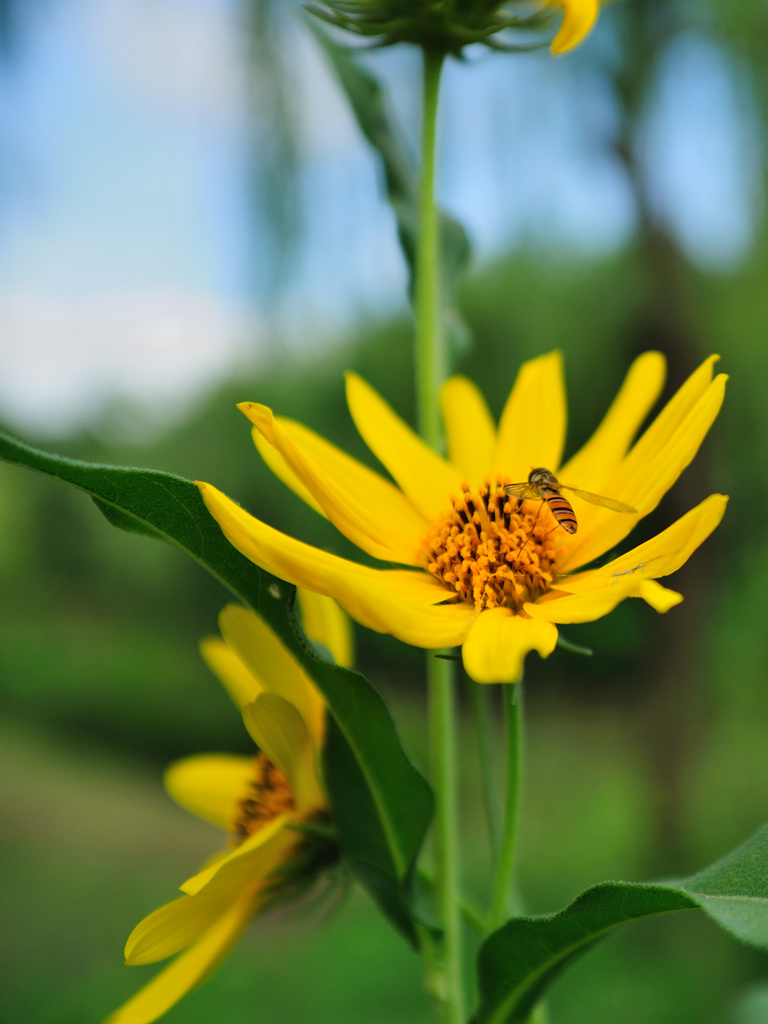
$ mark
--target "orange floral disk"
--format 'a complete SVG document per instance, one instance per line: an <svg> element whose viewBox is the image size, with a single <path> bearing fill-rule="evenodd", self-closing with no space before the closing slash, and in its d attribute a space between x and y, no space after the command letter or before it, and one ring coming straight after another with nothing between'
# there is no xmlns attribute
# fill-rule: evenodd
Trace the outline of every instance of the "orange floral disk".
<svg viewBox="0 0 768 1024"><path fill-rule="evenodd" d="M295 811L295 798L289 783L281 771L272 764L263 752L259 753L252 763L253 773L247 784L245 795L236 802L235 819L232 826L232 845L238 846L261 828L269 821L281 814Z"/></svg>
<svg viewBox="0 0 768 1024"><path fill-rule="evenodd" d="M650 513L693 458L721 406L726 375L713 376L714 356L697 369L639 436L638 432L663 388L666 361L656 352L637 358L599 428L583 447L562 464L566 425L566 405L561 356L557 351L523 364L497 426L477 388L463 376L448 380L440 393L448 447L446 459L431 450L367 383L354 374L347 374L347 398L352 418L367 445L389 473L389 478L368 468L298 422L275 416L267 407L247 402L239 407L252 422L254 442L270 468L305 501L380 565L372 567L332 555L288 536L253 517L210 484L198 483L204 500L230 542L256 564L285 580L333 598L360 624L424 648L461 647L466 672L477 682L517 681L528 650L548 657L557 643L557 624L588 622L604 616L625 598L639 597L663 613L683 598L656 581L676 571L719 524L726 508L727 497L714 493L657 536L606 562L603 556L620 545L639 519ZM525 482L534 467L546 467L563 486L607 497L624 513L584 500L576 491L568 492L579 529L568 534L542 500L505 496L503 486Z"/></svg>
<svg viewBox="0 0 768 1024"><path fill-rule="evenodd" d="M541 511L522 513L517 499L506 496L502 487L511 481L505 480L481 488L473 494L467 485L460 499L453 502L451 511L433 526L424 542L423 565L464 602L473 604L478 611L500 607L521 611L525 602L542 596L552 584L557 542L553 535L558 527L548 510L542 517Z"/></svg>

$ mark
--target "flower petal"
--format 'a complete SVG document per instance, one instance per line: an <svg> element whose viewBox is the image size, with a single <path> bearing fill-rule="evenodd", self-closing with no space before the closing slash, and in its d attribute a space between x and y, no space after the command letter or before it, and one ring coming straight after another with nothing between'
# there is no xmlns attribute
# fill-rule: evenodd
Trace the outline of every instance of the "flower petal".
<svg viewBox="0 0 768 1024"><path fill-rule="evenodd" d="M243 716L246 727L257 745L286 778L294 794L297 812L301 815L324 806L326 802L321 791L317 775L316 754L304 720L294 706L275 694L268 692L244 708Z"/></svg>
<svg viewBox="0 0 768 1024"><path fill-rule="evenodd" d="M299 423L274 416L269 408L253 403L243 403L239 407L268 442L280 453L287 467L330 521L356 545L374 557L384 560L412 564L427 524L400 490L382 477ZM300 488L293 488L304 498ZM291 479L283 476L290 485Z"/></svg>
<svg viewBox="0 0 768 1024"><path fill-rule="evenodd" d="M664 587L655 580L643 580L640 584L638 595L657 612L663 614L683 601L683 594Z"/></svg>
<svg viewBox="0 0 768 1024"><path fill-rule="evenodd" d="M663 613L682 601L683 597L678 593L663 587L653 580L640 580L617 584L613 588L605 587L572 595L567 595L552 601L524 605L526 612L538 621L562 624L574 624L594 621L607 615L624 600L630 598L642 598L656 611Z"/></svg>
<svg viewBox="0 0 768 1024"><path fill-rule="evenodd" d="M182 884L181 890L191 896L201 892L220 893L223 899L232 898L241 890L268 879L288 862L300 841L298 833L292 827L299 820L295 813L283 813L269 820L237 847L216 859Z"/></svg>
<svg viewBox="0 0 768 1024"><path fill-rule="evenodd" d="M578 45L589 32L597 18L599 11L599 5L598 0L553 0L564 9L563 19L560 28L551 45L552 54L559 54L567 51Z"/></svg>
<svg viewBox="0 0 768 1024"><path fill-rule="evenodd" d="M450 461L471 484L477 485L492 473L496 438L496 428L484 397L477 387L467 377L455 376L443 383L440 398L447 439L447 445Z"/></svg>
<svg viewBox="0 0 768 1024"><path fill-rule="evenodd" d="M108 1018L105 1024L150 1024L161 1016L209 974L223 959L238 939L254 912L254 897L248 893L234 902L195 944L159 973L135 995L125 1003Z"/></svg>
<svg viewBox="0 0 768 1024"><path fill-rule="evenodd" d="M646 352L634 361L617 395L599 426L588 442L560 469L558 476L564 483L601 494L610 489L611 478L616 466L624 457L640 426L661 393L666 375L666 361L659 352Z"/></svg>
<svg viewBox="0 0 768 1024"><path fill-rule="evenodd" d="M553 623L574 623L592 621L607 614L627 597L641 597L659 611L665 611L678 602L676 593L648 585L649 581L670 574L678 569L713 531L722 519L728 499L721 495L712 495L658 535L602 567L577 574L559 583L557 591L552 591L534 603L526 604L525 609L532 618Z"/></svg>
<svg viewBox="0 0 768 1024"><path fill-rule="evenodd" d="M165 787L171 797L187 810L225 829L229 829L233 820L236 804L248 790L248 784L253 775L253 758L226 754L203 754L188 757L175 762L166 770L164 778Z"/></svg>
<svg viewBox="0 0 768 1024"><path fill-rule="evenodd" d="M477 683L517 682L521 677L525 655L531 650L537 650L541 657L547 658L557 643L557 629L549 623L536 621L501 607L482 611L471 626L462 650L464 667L468 674Z"/></svg>
<svg viewBox="0 0 768 1024"><path fill-rule="evenodd" d="M353 619L378 632L389 633L409 644L429 648L451 647L461 643L474 610L469 605L450 603L450 592L425 572L405 570L381 570L364 567L291 538L254 518L211 485L198 482L204 501L229 541L249 559L280 578L334 598Z"/></svg>
<svg viewBox="0 0 768 1024"><path fill-rule="evenodd" d="M337 665L351 667L354 660L354 638L349 618L332 598L298 587L297 596L303 628L308 638L312 641L323 646L329 651Z"/></svg>
<svg viewBox="0 0 768 1024"><path fill-rule="evenodd" d="M164 959L177 953L191 945L218 920L231 904L231 900L219 892L180 897L162 906L143 919L132 931L125 945L125 964L132 966L145 965Z"/></svg>
<svg viewBox="0 0 768 1024"><path fill-rule="evenodd" d="M265 692L275 693L293 705L304 720L314 741L319 748L324 732L324 701L304 671L263 620L248 609L237 605L227 605L219 615L219 626L226 643L252 671L259 683L261 692L251 699L256 699Z"/></svg>
<svg viewBox="0 0 768 1024"><path fill-rule="evenodd" d="M560 463L565 438L566 418L566 403L561 353L556 351L521 364L515 384L501 416L493 468L495 472L515 482L525 482L532 468L541 467L555 469Z"/></svg>
<svg viewBox="0 0 768 1024"><path fill-rule="evenodd" d="M347 373L347 399L351 415L359 432L370 449L387 469L405 494L429 523L448 508L450 496L461 493L462 474L428 447L417 435L368 384L354 373Z"/></svg>
<svg viewBox="0 0 768 1024"><path fill-rule="evenodd" d="M252 438L257 449L263 460L271 471L277 477L308 505L321 515L327 518L324 511L305 485L289 466L282 455L264 436L255 426L251 432Z"/></svg>
<svg viewBox="0 0 768 1024"><path fill-rule="evenodd" d="M651 512L693 458L723 402L726 375L719 375L697 394L690 378L637 442L614 472L609 496L632 505L642 517ZM601 555L615 546L630 532L636 521L633 516L617 514L598 506L582 504L579 510L580 530L569 543L566 557L559 562L562 571L567 572ZM701 382L701 373L693 374L695 385ZM711 359L703 367L711 374Z"/></svg>
<svg viewBox="0 0 768 1024"><path fill-rule="evenodd" d="M680 568L719 524L725 512L728 499L725 495L713 494L654 537L598 568L575 574L558 581L556 589L570 593L582 593L612 586L618 583L641 579L653 579L668 575ZM551 598L547 595L540 600L547 602Z"/></svg>
<svg viewBox="0 0 768 1024"><path fill-rule="evenodd" d="M205 662L221 682L239 708L255 699L263 690L262 685L234 651L219 637L207 637L200 642L200 652Z"/></svg>

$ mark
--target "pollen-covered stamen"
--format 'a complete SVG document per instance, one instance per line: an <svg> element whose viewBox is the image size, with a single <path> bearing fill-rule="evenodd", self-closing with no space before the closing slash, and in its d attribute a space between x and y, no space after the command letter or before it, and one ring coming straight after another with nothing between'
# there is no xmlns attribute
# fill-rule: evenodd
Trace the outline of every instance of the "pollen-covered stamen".
<svg viewBox="0 0 768 1024"><path fill-rule="evenodd" d="M279 814L295 808L294 794L284 775L261 751L253 761L253 777L249 780L246 795L236 803L236 814L231 830L232 845L237 846Z"/></svg>
<svg viewBox="0 0 768 1024"><path fill-rule="evenodd" d="M524 602L536 599L548 590L553 581L556 556L562 541L562 534L545 503L523 502L504 493L506 480L488 484L473 492L467 486L459 499L453 499L451 511L436 520L423 541L420 561L462 600L472 604L478 609L500 607L521 608Z"/></svg>

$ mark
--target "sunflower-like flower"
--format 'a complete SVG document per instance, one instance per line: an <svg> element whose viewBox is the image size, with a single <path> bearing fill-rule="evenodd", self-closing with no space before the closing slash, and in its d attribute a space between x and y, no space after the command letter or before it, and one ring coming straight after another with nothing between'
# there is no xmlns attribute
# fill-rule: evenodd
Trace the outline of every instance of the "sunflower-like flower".
<svg viewBox="0 0 768 1024"><path fill-rule="evenodd" d="M517 49L521 42L520 31L538 28L542 20L548 20L552 8L562 9L562 21L551 45L552 53L562 53L578 45L590 30L599 13L599 0L539 0L533 3L528 0L456 0L448 5L442 0L320 0L307 6L319 18L354 34L374 39L376 45L385 46L406 42L458 55L466 45L481 43L499 49Z"/></svg>
<svg viewBox="0 0 768 1024"><path fill-rule="evenodd" d="M603 421L589 441L561 467L566 425L566 406L561 358L557 352L524 363L496 428L480 391L463 376L446 381L441 396L449 454L445 459L428 447L360 377L347 375L347 396L350 413L363 439L394 479L394 484L296 422L275 416L265 407L247 402L239 407L254 424L253 437L269 468L368 555L389 565L385 568L369 567L311 547L259 521L209 484L199 483L205 503L232 544L256 564L283 579L332 597L359 623L417 646L436 649L461 645L465 670L477 682L507 682L519 679L525 654L533 649L546 658L557 644L557 624L589 622L604 616L625 598L639 597L663 613L683 599L656 581L678 569L722 520L727 498L713 494L660 534L604 564L585 569L621 543L639 519L652 511L694 456L723 401L725 375L712 376L715 357L708 359L685 383L635 442L634 437L662 390L666 362L658 352L638 357ZM601 495L624 512L572 498L579 529L569 533L550 510L550 503L530 498L521 484L538 467L545 467L562 483Z"/></svg>
<svg viewBox="0 0 768 1024"><path fill-rule="evenodd" d="M229 845L180 887L185 895L159 908L139 923L127 940L125 954L127 965L149 964L177 954L176 959L108 1018L107 1024L150 1024L182 998L224 958L250 920L274 900L300 890L337 855L328 828L327 804L319 764L325 728L325 707L321 696L292 656L255 614L239 606L228 606L219 617L222 637L208 638L200 644L203 657L241 709L245 725L260 750L255 757L215 754L193 756L172 764L164 779L170 795L188 810L229 831ZM307 635L323 644L340 663L350 663L349 623L338 608L324 597L299 593Z"/></svg>

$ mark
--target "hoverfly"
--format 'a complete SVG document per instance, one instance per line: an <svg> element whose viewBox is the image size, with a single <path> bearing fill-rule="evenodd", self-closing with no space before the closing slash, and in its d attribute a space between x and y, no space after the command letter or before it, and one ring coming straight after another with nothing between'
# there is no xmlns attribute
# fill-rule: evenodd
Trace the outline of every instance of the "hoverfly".
<svg viewBox="0 0 768 1024"><path fill-rule="evenodd" d="M588 502L605 507L616 512L637 514L637 510L631 506L617 500L561 484L547 468L540 467L532 470L527 481L508 485L504 487L505 494L523 499L545 501L557 521L570 535L577 531L578 525L572 506L567 499L562 496L561 489L565 489Z"/></svg>

